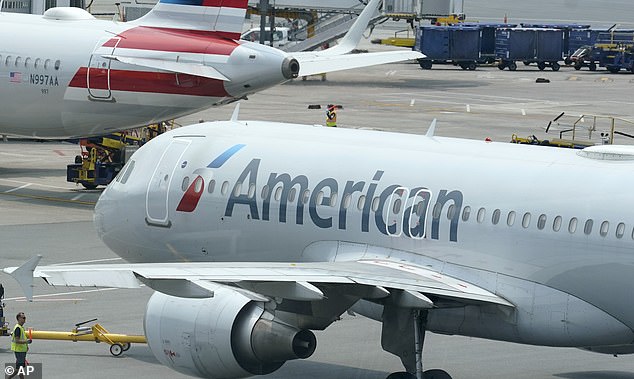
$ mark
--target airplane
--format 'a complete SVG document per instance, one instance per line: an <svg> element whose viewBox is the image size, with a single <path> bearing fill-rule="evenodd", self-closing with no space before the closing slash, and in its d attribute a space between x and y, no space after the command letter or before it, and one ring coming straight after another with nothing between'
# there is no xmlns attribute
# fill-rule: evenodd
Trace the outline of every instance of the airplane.
<svg viewBox="0 0 634 379"><path fill-rule="evenodd" d="M237 378L272 373L288 360L308 358L316 348L314 330L324 330L347 310L382 322L381 348L400 357L405 370L388 375L388 379L451 379L444 369L423 370L422 348L426 331L542 346L573 347L608 354L634 354L634 260L631 253L634 242L634 199L629 193L634 160L634 146L594 146L579 150L440 137L435 135L435 120L425 135L239 120L237 106L230 120L197 124L167 132L141 147L99 198L93 218L101 240L128 264L38 266L40 255L17 267L5 268L20 284L30 300L34 277L42 277L49 285L136 288L144 284L156 291L149 300L144 318L145 334L151 351L160 362L181 373L206 378Z"/></svg>
<svg viewBox="0 0 634 379"><path fill-rule="evenodd" d="M248 0L160 0L147 15L137 20L123 23L97 19L83 9L70 7L51 8L42 15L0 13L0 33L6 37L0 48L0 133L41 138L66 138L95 136L181 117L210 107L233 102L296 77L420 58L422 54L411 51L391 51L360 54L346 54L355 48L382 0L371 0L338 45L324 51L289 53L267 46L240 40Z"/></svg>

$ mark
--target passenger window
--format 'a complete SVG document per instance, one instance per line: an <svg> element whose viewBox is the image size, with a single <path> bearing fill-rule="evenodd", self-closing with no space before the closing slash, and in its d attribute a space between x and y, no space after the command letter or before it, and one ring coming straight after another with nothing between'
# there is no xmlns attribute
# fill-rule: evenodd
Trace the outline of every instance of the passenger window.
<svg viewBox="0 0 634 379"><path fill-rule="evenodd" d="M40 58L37 58L35 59L34 68L38 69L41 65L41 60Z"/></svg>
<svg viewBox="0 0 634 379"><path fill-rule="evenodd" d="M616 232L616 237L619 239L623 237L625 229L625 225L624 223L620 223L617 225Z"/></svg>
<svg viewBox="0 0 634 379"><path fill-rule="evenodd" d="M213 180L210 180L208 188L208 193L212 194L215 188L215 180L211 179Z"/></svg>
<svg viewBox="0 0 634 379"><path fill-rule="evenodd" d="M55 63L54 68L56 69L54 70L59 70L61 65L61 61L60 60L56 60Z"/></svg>
<svg viewBox="0 0 634 379"><path fill-rule="evenodd" d="M263 199L267 199L267 198L269 194L269 186L267 185L265 185L262 189L261 195Z"/></svg>
<svg viewBox="0 0 634 379"><path fill-rule="evenodd" d="M337 197L338 199L338 194L335 192L331 194L330 199L329 205L333 207L336 205Z"/></svg>
<svg viewBox="0 0 634 379"><path fill-rule="evenodd" d="M233 194L234 197L240 196L240 195L242 191L242 182L237 182L234 187Z"/></svg>
<svg viewBox="0 0 634 379"><path fill-rule="evenodd" d="M401 199L397 199L394 201L393 208L393 212L394 214L398 214L400 213L401 205Z"/></svg>
<svg viewBox="0 0 634 379"><path fill-rule="evenodd" d="M26 57L24 65L26 69L27 68L31 65L32 59L30 57Z"/></svg>
<svg viewBox="0 0 634 379"><path fill-rule="evenodd" d="M51 63L50 59L46 59L44 65L44 69L47 70L50 68L50 63Z"/></svg>
<svg viewBox="0 0 634 379"><path fill-rule="evenodd" d="M569 223L568 230L571 234L576 232L578 222L577 218L573 217L570 221Z"/></svg>
<svg viewBox="0 0 634 379"><path fill-rule="evenodd" d="M226 195L228 191L229 187L229 183L228 181L224 181L221 187L221 193L222 195Z"/></svg>
<svg viewBox="0 0 634 379"><path fill-rule="evenodd" d="M15 65L16 67L19 66L22 62L22 58L20 57L16 57L15 61Z"/></svg>
<svg viewBox="0 0 634 379"><path fill-rule="evenodd" d="M593 226L593 221L592 219L588 219L585 223L584 228L584 233L587 235L591 234Z"/></svg>
<svg viewBox="0 0 634 379"><path fill-rule="evenodd" d="M482 223L484 221L486 214L486 209L484 208L480 208L477 213L477 221L478 223Z"/></svg>
<svg viewBox="0 0 634 379"><path fill-rule="evenodd" d="M530 224L531 218L531 214L528 212L526 212L523 217L522 220L522 227L524 228L528 228Z"/></svg>
<svg viewBox="0 0 634 379"><path fill-rule="evenodd" d="M507 225L510 227L512 227L514 224L516 217L516 212L514 211L510 211L507 217Z"/></svg>
<svg viewBox="0 0 634 379"><path fill-rule="evenodd" d="M294 187L290 189L288 196L288 200L291 202L293 202L295 200L296 192L298 191Z"/></svg>
<svg viewBox="0 0 634 379"><path fill-rule="evenodd" d="M435 219L439 219L441 214L442 208L441 204L440 203L436 203L433 209L433 218Z"/></svg>
<svg viewBox="0 0 634 379"><path fill-rule="evenodd" d="M609 229L609 222L607 221L603 221L600 227L600 235L603 237L607 236Z"/></svg>
<svg viewBox="0 0 634 379"><path fill-rule="evenodd" d="M309 202L310 194L310 190L306 189L307 190L304 190L302 197L302 201L305 205L306 204Z"/></svg>
<svg viewBox="0 0 634 379"><path fill-rule="evenodd" d="M274 197L276 201L280 201L281 200L281 196L283 189L282 187L277 187L275 190L275 192ZM320 193L322 196L323 199L323 192L320 192ZM316 204L321 204L321 201L317 201L319 202ZM319 199L319 197L317 198Z"/></svg>
<svg viewBox="0 0 634 379"><path fill-rule="evenodd" d="M12 61L12 57L11 56L7 56L5 61L5 65L8 66L10 65Z"/></svg>
<svg viewBox="0 0 634 379"><path fill-rule="evenodd" d="M248 194L248 198L253 198L255 195L256 189L256 185L253 183L252 182L249 186Z"/></svg>
<svg viewBox="0 0 634 379"><path fill-rule="evenodd" d="M557 232L561 229L562 221L562 217L560 216L556 216L553 222L553 231Z"/></svg>
<svg viewBox="0 0 634 379"><path fill-rule="evenodd" d="M357 209L360 211L362 211L365 204L366 195L361 195L358 200L357 205Z"/></svg>
<svg viewBox="0 0 634 379"><path fill-rule="evenodd" d="M448 208L447 214L447 218L448 220L452 220L455 212L455 208L456 208L454 204L451 204Z"/></svg>
<svg viewBox="0 0 634 379"><path fill-rule="evenodd" d="M466 206L463 210L462 215L462 219L464 222L468 221L470 216L471 208L470 206Z"/></svg>
<svg viewBox="0 0 634 379"><path fill-rule="evenodd" d="M378 211L380 200L380 198L378 197L374 197L372 201L372 209L374 212Z"/></svg>
<svg viewBox="0 0 634 379"><path fill-rule="evenodd" d="M351 203L351 196L350 194L346 194L343 199L343 201L342 205L344 209L348 209Z"/></svg>
<svg viewBox="0 0 634 379"><path fill-rule="evenodd" d="M319 191L316 197L316 204L319 205L323 205L324 192L323 191Z"/></svg>
<svg viewBox="0 0 634 379"><path fill-rule="evenodd" d="M189 186L189 176L185 176L183 179L181 188L184 193L188 188Z"/></svg>
<svg viewBox="0 0 634 379"><path fill-rule="evenodd" d="M499 209L495 209L492 216L492 221L493 225L497 225L498 224L500 219L500 215L501 211Z"/></svg>
<svg viewBox="0 0 634 379"><path fill-rule="evenodd" d="M547 220L547 216L545 214L541 214L538 219L537 226L539 230L543 230L545 226Z"/></svg>

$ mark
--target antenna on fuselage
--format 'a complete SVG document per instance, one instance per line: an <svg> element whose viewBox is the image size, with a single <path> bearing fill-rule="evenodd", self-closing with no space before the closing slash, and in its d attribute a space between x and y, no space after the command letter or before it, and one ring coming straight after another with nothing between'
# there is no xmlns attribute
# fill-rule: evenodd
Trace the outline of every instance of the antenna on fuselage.
<svg viewBox="0 0 634 379"><path fill-rule="evenodd" d="M434 135L436 127L437 119L433 119L426 134L427 137L434 137Z"/></svg>
<svg viewBox="0 0 634 379"><path fill-rule="evenodd" d="M239 113L240 107L240 103L238 102L235 107L231 117L230 121L237 122L238 120ZM3 0L0 0L1 1Z"/></svg>

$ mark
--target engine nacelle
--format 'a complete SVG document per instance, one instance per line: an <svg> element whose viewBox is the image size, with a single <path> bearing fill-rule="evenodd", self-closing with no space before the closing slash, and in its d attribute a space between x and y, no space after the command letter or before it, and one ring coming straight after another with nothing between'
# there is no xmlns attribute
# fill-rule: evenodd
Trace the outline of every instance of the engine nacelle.
<svg viewBox="0 0 634 379"><path fill-rule="evenodd" d="M157 292L150 299L147 306L144 322L145 334L150 348L155 357L163 364L179 372L199 377L219 379L244 377L271 373L281 367L286 360L310 357L316 348L316 338L311 331L297 329L277 321L271 313L265 311L261 303L254 302L231 289L219 288L212 299L192 299L173 297Z"/></svg>

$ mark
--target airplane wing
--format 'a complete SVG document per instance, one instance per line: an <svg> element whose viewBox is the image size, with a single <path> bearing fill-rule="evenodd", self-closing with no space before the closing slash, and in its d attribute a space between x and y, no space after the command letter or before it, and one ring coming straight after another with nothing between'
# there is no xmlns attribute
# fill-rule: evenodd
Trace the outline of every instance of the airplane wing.
<svg viewBox="0 0 634 379"><path fill-rule="evenodd" d="M160 59L150 58L131 57L115 55L103 55L104 58L118 61L124 63L144 67L153 68L176 73L180 73L203 77L225 81L230 81L230 79L225 76L213 67L200 64L180 62L170 61Z"/></svg>
<svg viewBox="0 0 634 379"><path fill-rule="evenodd" d="M304 76L350 69L375 65L397 62L413 59L425 58L424 54L414 51L386 51L380 52L355 54L333 55L322 55L317 52L293 53L292 57L298 60L300 67L299 76ZM325 49L323 52L329 51Z"/></svg>
<svg viewBox="0 0 634 379"><path fill-rule="evenodd" d="M276 297L307 301L324 299L324 295L319 287L324 285L339 286L341 290L361 298L376 299L384 298L398 292L400 301L407 306L419 308L431 308L436 305L430 297L466 303L486 303L514 307L511 303L497 295L474 285L419 266L386 260L373 259L337 262L284 263L274 262L210 262L135 264L63 265L37 267L40 256L36 256L18 268L12 267L3 269L17 279L29 299L28 290L32 290L32 277L42 277L49 285L63 286L137 288L144 284L157 291L178 297L199 298L213 297L214 289L220 286L228 286L254 300L263 301Z"/></svg>

